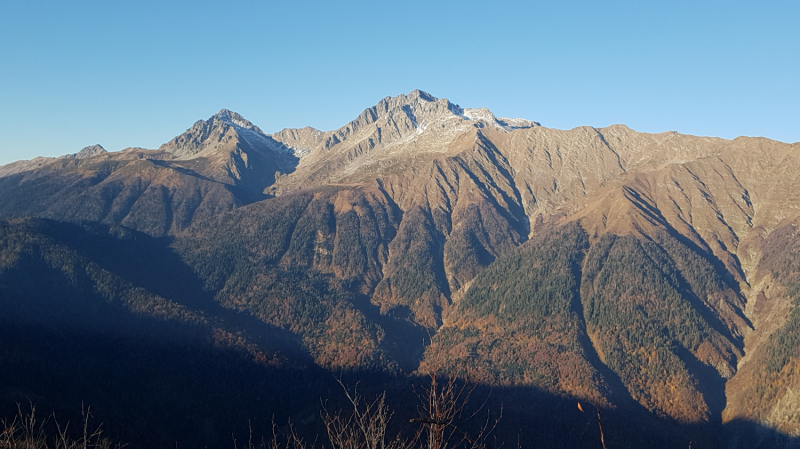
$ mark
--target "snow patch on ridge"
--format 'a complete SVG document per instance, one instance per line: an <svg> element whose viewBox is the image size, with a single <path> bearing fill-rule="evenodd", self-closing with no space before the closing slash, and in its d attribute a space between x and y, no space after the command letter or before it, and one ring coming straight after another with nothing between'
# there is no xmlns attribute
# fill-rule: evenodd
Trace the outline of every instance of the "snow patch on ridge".
<svg viewBox="0 0 800 449"><path fill-rule="evenodd" d="M232 122L232 124L242 127L246 127L248 126L247 122L241 120L233 119Z"/></svg>
<svg viewBox="0 0 800 449"><path fill-rule="evenodd" d="M541 126L538 122L517 118L496 118L493 113L486 108L474 108L476 109L465 108L463 112L462 116L469 120L486 122L486 123L500 127L508 131L518 129L533 128L531 127Z"/></svg>
<svg viewBox="0 0 800 449"><path fill-rule="evenodd" d="M484 108L464 108L463 111L463 117L464 117L470 120L479 121L485 121L491 123L496 122L496 118L488 109Z"/></svg>

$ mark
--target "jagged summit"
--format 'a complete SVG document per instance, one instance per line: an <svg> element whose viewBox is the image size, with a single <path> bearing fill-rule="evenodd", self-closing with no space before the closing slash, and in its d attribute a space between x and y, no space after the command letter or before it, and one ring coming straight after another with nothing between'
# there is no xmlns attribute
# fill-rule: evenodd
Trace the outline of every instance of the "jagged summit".
<svg viewBox="0 0 800 449"><path fill-rule="evenodd" d="M100 144L94 144L96 145L87 146L73 156L77 159L82 159L102 154L107 152Z"/></svg>
<svg viewBox="0 0 800 449"><path fill-rule="evenodd" d="M422 99L426 101L435 101L436 99L437 98L427 92L423 91L419 89L416 89L414 90L408 94L408 97L417 97Z"/></svg>
<svg viewBox="0 0 800 449"><path fill-rule="evenodd" d="M361 166L395 155L407 155L421 153L444 153L453 141L478 129L492 128L502 133L541 126L538 122L516 118L498 118L486 108L469 109L453 103L446 98L438 98L424 90L416 89L406 94L384 98L365 110L349 123L333 131L322 131L309 127L298 129L284 129L270 136L301 158L304 171L319 172L315 177L328 178L320 172L330 173L336 165L342 168L341 159L347 160L345 171L351 173ZM217 116L230 122L235 122L229 110L222 110Z"/></svg>
<svg viewBox="0 0 800 449"><path fill-rule="evenodd" d="M444 98L438 98L424 91L418 89L406 94L383 98L376 105L366 109L354 120L339 129L322 133L316 130L283 130L272 137L303 156L295 176L281 181L289 190L308 183L310 179L316 182L356 182L386 172L386 168L391 166L400 167L408 164L407 158L422 157L426 158L444 154L455 154L473 145L479 131L488 130L504 133L540 126L537 122L521 119L498 118L486 108L466 109Z"/></svg>
<svg viewBox="0 0 800 449"><path fill-rule="evenodd" d="M402 94L392 97L386 97L372 108L368 108L365 113L369 111L382 112L390 112L397 109L404 109L406 106L411 107L425 107L426 103L432 103L442 107L441 110L448 110L452 113L458 115L462 115L462 109L459 105L452 103L446 98L440 99L422 90L417 89L406 95Z"/></svg>
<svg viewBox="0 0 800 449"><path fill-rule="evenodd" d="M198 157L206 157L218 152L228 152L243 141L250 147L258 149L266 148L275 149L274 141L265 135L259 128L239 114L223 108L221 111L206 120L199 120L187 131L161 146L159 149L173 154L178 159L192 159Z"/></svg>
<svg viewBox="0 0 800 449"><path fill-rule="evenodd" d="M443 116L448 117L461 115L463 111L459 106L446 99L439 99L423 91L417 89L407 95L401 94L394 97L386 97L378 102L375 106L365 109L357 118L335 132L339 135L341 140L371 124L378 122L384 119L390 122L408 121L412 130L418 128L435 119ZM402 134L402 130L397 130Z"/></svg>
<svg viewBox="0 0 800 449"><path fill-rule="evenodd" d="M175 163L179 163L212 179L226 183L233 184L254 195L261 195L266 187L274 183L276 174L285 174L293 171L298 159L290 149L265 134L256 126L239 114L226 109L222 110L208 119L197 121L190 129L161 146L158 150L173 155Z"/></svg>
<svg viewBox="0 0 800 449"><path fill-rule="evenodd" d="M258 132L259 133L264 134L262 130L239 114L233 111L226 109L222 109L208 120L217 120L238 127Z"/></svg>
<svg viewBox="0 0 800 449"><path fill-rule="evenodd" d="M463 108L445 98L438 98L424 91L417 89L406 95L402 94L394 97L386 97L372 107L367 109L356 119L333 133L333 137L326 142L327 148L350 137L373 123L380 128L383 124L396 129L390 130L382 129L381 141L386 131L398 133L398 137L408 137L407 131L417 135L429 130L436 130L437 134L455 135L469 129L491 127L509 131L517 129L541 126L538 122L514 118L498 118L486 108ZM402 127L405 121L411 126Z"/></svg>

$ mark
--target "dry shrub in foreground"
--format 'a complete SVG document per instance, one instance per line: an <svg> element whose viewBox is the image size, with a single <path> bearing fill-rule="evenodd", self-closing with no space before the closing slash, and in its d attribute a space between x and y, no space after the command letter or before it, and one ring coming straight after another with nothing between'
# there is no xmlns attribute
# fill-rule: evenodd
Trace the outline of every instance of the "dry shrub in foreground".
<svg viewBox="0 0 800 449"><path fill-rule="evenodd" d="M502 416L502 408L499 415L493 422L488 412L485 421L476 434L471 436L461 428L463 424L475 418L485 407L486 401L471 414L465 415L466 408L475 386L465 382L461 382L453 376L438 376L438 370L434 370L429 373L430 385L422 387L418 395L421 405L418 411L418 417L409 421L422 424L419 435L424 440L426 449L453 449L457 448L476 449L486 449L486 438L493 432Z"/></svg>
<svg viewBox="0 0 800 449"><path fill-rule="evenodd" d="M17 410L17 415L10 421L3 419L0 434L0 449L101 449L122 448L122 445L113 443L109 440L102 437L102 431L99 426L91 430L89 426L89 422L91 415L89 408L82 410L83 418L82 426L79 430L80 435L76 438L71 435L70 422L60 425L53 414L41 420L37 418L35 406L31 404L29 412L24 412L18 403Z"/></svg>
<svg viewBox="0 0 800 449"><path fill-rule="evenodd" d="M418 409L418 416L408 421L418 425L412 438L404 438L399 434L393 437L387 434L389 422L394 414L386 404L386 393L379 394L374 400L365 399L358 391L357 386L351 391L339 380L351 408L346 411L329 411L324 404L321 413L326 430L330 449L486 449L485 440L498 424L499 417L492 422L488 414L485 422L476 435L471 436L460 427L473 418L484 408L485 403L470 415L466 416L465 409L475 387L449 376L443 377L434 372L429 375L430 383L420 389L418 396L421 403ZM275 437L270 445L263 444L259 447L271 449L307 449L305 443L295 435L290 426L290 432L279 443Z"/></svg>
<svg viewBox="0 0 800 449"><path fill-rule="evenodd" d="M356 387L351 394L345 386L340 382L353 409L349 414L338 411L331 414L323 404L322 417L332 449L409 449L413 447L415 440L407 440L398 435L393 439L387 439L387 425L393 414L385 403L385 392L371 402L363 399L358 392Z"/></svg>
<svg viewBox="0 0 800 449"><path fill-rule="evenodd" d="M253 442L252 431L252 427L250 430L250 434L246 446L242 446L242 449L306 449L309 447L305 441L300 437L296 433L293 426L290 423L288 432L284 434L279 435L277 428L273 421L272 430L273 437L269 443L263 441L257 445ZM239 449L238 443L235 437L233 439L234 449ZM312 444L311 447L316 446Z"/></svg>

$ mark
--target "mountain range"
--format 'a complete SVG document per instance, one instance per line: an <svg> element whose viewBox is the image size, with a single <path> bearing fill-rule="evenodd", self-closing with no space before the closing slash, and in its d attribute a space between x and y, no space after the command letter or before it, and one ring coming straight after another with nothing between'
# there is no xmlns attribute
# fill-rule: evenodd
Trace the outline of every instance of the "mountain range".
<svg viewBox="0 0 800 449"><path fill-rule="evenodd" d="M306 417L330 390L327 383L303 390L326 373L346 373L379 386L402 385L420 375L439 370L496 390L507 405L528 394L540 401L538 408L510 407L504 438L513 442L514 426L533 415L541 424L531 428L553 447L592 446L596 441L575 436L587 421L568 405L584 400L607 412L618 447L656 440L668 448L694 441L724 447L764 447L800 444L800 307L800 145L744 136L731 140L670 133L646 134L621 125L557 130L529 120L500 118L485 109L468 109L418 90L384 99L338 130L288 129L269 135L235 112L223 110L154 150L134 148L108 153L98 144L59 158L40 158L0 166L0 320L5 328L0 359L7 380L0 399L40 398L64 409L74 400L99 401L119 434L131 441L166 443L177 434L166 432L163 440L142 440L127 414L111 410L116 391L137 384L140 391L117 399L142 416L145 402L171 415L190 409L198 390L214 398L182 426L206 428L202 443L215 442L231 423L214 414L236 397L243 410ZM85 364L109 390L105 399L80 379ZM73 354L69 370L45 361L55 354ZM248 402L252 390L280 399L270 405ZM48 391L44 378L58 378L70 393ZM195 349L172 357L167 343ZM111 354L124 346L135 356L128 361ZM290 390L306 402L286 398Z"/></svg>

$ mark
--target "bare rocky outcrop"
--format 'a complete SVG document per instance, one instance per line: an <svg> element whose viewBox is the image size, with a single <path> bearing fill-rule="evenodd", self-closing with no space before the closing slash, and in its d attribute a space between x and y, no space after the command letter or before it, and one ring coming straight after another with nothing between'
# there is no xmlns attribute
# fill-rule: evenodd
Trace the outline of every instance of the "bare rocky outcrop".
<svg viewBox="0 0 800 449"><path fill-rule="evenodd" d="M60 158L71 159L84 159L95 156L103 154L108 152L100 145L96 144L84 148L77 153L63 156Z"/></svg>

